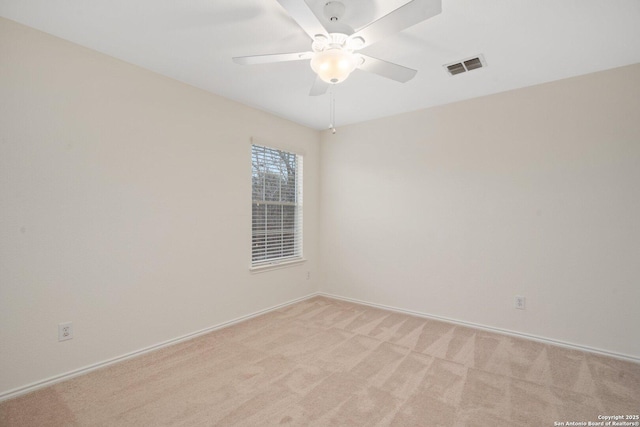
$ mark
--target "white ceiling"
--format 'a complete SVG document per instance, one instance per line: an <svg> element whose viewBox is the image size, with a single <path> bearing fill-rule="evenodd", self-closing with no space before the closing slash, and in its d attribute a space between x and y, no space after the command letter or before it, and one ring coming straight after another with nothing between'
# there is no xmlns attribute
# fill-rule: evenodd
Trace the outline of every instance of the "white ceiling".
<svg viewBox="0 0 640 427"><path fill-rule="evenodd" d="M640 0L443 0L441 14L364 49L363 53L419 70L417 76L408 83L403 84L359 70L334 88L336 125L344 125L640 62ZM329 94L311 98L308 94L315 77L307 61L244 66L231 62L233 56L310 51L310 39L274 0L0 0L0 15L54 35L192 85L316 129L325 129L329 124ZM343 20L356 29L404 4L407 0L342 0L348 9ZM482 53L489 67L450 77L442 65L477 55ZM326 0L307 0L322 21L322 6Z"/></svg>

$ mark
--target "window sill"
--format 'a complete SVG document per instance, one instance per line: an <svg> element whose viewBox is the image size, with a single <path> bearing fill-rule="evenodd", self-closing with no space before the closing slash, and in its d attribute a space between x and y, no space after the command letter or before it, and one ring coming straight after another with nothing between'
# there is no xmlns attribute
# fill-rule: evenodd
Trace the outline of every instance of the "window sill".
<svg viewBox="0 0 640 427"><path fill-rule="evenodd" d="M266 264L258 266L252 267L249 269L252 274L262 273L263 272L281 269L287 268L302 264L306 262L307 260L303 258L289 261L275 262L270 264Z"/></svg>

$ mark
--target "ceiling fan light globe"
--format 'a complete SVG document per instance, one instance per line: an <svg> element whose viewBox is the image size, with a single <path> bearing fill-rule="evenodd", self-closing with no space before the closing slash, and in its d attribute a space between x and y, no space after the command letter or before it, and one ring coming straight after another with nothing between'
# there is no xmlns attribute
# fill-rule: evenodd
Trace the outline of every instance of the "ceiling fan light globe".
<svg viewBox="0 0 640 427"><path fill-rule="evenodd" d="M311 60L311 67L323 81L332 84L336 84L344 81L357 66L357 60L352 52L338 48L333 49L328 49L320 52L316 52Z"/></svg>

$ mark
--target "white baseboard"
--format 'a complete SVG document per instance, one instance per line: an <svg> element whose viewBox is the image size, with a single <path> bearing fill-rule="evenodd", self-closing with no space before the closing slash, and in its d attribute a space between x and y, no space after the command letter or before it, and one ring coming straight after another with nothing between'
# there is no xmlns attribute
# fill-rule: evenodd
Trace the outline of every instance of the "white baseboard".
<svg viewBox="0 0 640 427"><path fill-rule="evenodd" d="M423 318L433 319L458 325L470 327L487 331L536 341L565 348L589 352L632 362L640 363L640 357L633 356L577 344L510 330L449 318L401 308L379 304L322 292L318 292L317 295L325 297L354 303L401 313Z"/></svg>
<svg viewBox="0 0 640 427"><path fill-rule="evenodd" d="M306 300L318 295L317 292L283 303L261 310L188 334L153 345L119 356L100 362L58 375L17 388L0 393L0 402L20 396L34 391L96 370L123 361L166 347L186 341L211 332L218 330L278 309L293 304Z"/></svg>
<svg viewBox="0 0 640 427"><path fill-rule="evenodd" d="M603 355L637 363L640 363L640 358L628 355L538 336L459 320L391 306L379 304L322 292L315 292L305 296L233 319L207 328L125 354L36 382L4 392L0 394L0 402L64 381L83 374L157 350L192 339L197 337L238 323L258 316L317 296L321 296L401 313L419 317L437 320L511 336L519 337L549 344Z"/></svg>

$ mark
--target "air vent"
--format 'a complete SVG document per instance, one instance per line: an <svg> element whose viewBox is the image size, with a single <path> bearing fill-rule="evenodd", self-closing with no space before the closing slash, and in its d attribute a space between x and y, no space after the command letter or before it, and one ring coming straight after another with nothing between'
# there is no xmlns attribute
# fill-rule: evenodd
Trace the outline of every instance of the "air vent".
<svg viewBox="0 0 640 427"><path fill-rule="evenodd" d="M450 74L454 75L462 73L464 73L466 70L462 63L455 63L457 64L448 65L447 68Z"/></svg>
<svg viewBox="0 0 640 427"><path fill-rule="evenodd" d="M482 67L482 63L479 58L474 58L463 62L466 69L469 71Z"/></svg>
<svg viewBox="0 0 640 427"><path fill-rule="evenodd" d="M450 75L455 75L470 71L487 66L483 56L481 55L477 55L479 56L466 59L452 64L448 64L444 66Z"/></svg>

